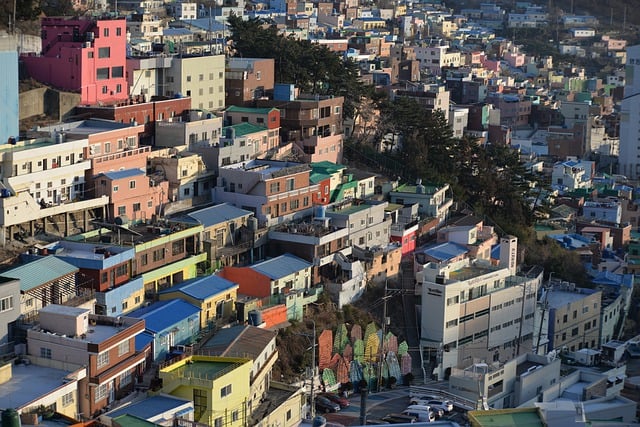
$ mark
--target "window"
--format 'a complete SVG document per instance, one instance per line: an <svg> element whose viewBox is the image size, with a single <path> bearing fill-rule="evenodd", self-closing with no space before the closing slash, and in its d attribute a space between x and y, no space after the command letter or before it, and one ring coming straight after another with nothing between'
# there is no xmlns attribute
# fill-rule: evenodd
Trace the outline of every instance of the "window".
<svg viewBox="0 0 640 427"><path fill-rule="evenodd" d="M232 385L230 384L221 388L221 398L230 395L232 391Z"/></svg>
<svg viewBox="0 0 640 427"><path fill-rule="evenodd" d="M110 47L100 47L98 50L98 58L110 58Z"/></svg>
<svg viewBox="0 0 640 427"><path fill-rule="evenodd" d="M129 183L129 188L131 189L135 189L136 187L136 181L134 180L130 180Z"/></svg>
<svg viewBox="0 0 640 427"><path fill-rule="evenodd" d="M0 300L0 312L5 312L13 309L13 296L8 296L1 299Z"/></svg>
<svg viewBox="0 0 640 427"><path fill-rule="evenodd" d="M113 187L113 192L118 192L119 188L120 187L116 185L114 186Z"/></svg>
<svg viewBox="0 0 640 427"><path fill-rule="evenodd" d="M99 80L104 80L109 79L109 77L110 69L107 67L103 67L105 68L98 68L96 72L96 79Z"/></svg>
<svg viewBox="0 0 640 427"><path fill-rule="evenodd" d="M140 263L143 267L144 266L148 264L148 254L142 254L140 259Z"/></svg>
<svg viewBox="0 0 640 427"><path fill-rule="evenodd" d="M131 383L131 373L130 371L126 371L120 375L120 387L126 386L127 385Z"/></svg>
<svg viewBox="0 0 640 427"><path fill-rule="evenodd" d="M127 264L123 264L116 267L116 276L118 276L119 277L127 274Z"/></svg>
<svg viewBox="0 0 640 427"><path fill-rule="evenodd" d="M104 351L104 352L98 354L97 359L97 367L98 369L103 367L109 364L109 355L108 351Z"/></svg>
<svg viewBox="0 0 640 427"><path fill-rule="evenodd" d="M93 59L94 57L94 52L90 51L89 51L87 56L89 59Z"/></svg>
<svg viewBox="0 0 640 427"><path fill-rule="evenodd" d="M153 258L154 262L157 262L163 260L165 257L165 252L164 248L162 248L155 250L153 253Z"/></svg>
<svg viewBox="0 0 640 427"><path fill-rule="evenodd" d="M453 305L454 304L458 304L459 302L459 296L455 296L453 297L447 298L447 306Z"/></svg>
<svg viewBox="0 0 640 427"><path fill-rule="evenodd" d="M40 357L43 358L50 359L52 358L52 354L51 349L42 347L40 349Z"/></svg>
<svg viewBox="0 0 640 427"><path fill-rule="evenodd" d="M116 87L116 93L121 93L122 91L122 86L121 84L117 84Z"/></svg>
<svg viewBox="0 0 640 427"><path fill-rule="evenodd" d="M106 383L98 386L95 390L95 394L94 401L98 402L106 398L107 396L107 385Z"/></svg>
<svg viewBox="0 0 640 427"><path fill-rule="evenodd" d="M68 406L74 402L73 393L74 392L70 392L68 393L63 395L62 398L62 406L64 407Z"/></svg>
<svg viewBox="0 0 640 427"><path fill-rule="evenodd" d="M109 37L109 28L104 28L103 31L103 36L105 37Z"/></svg>
<svg viewBox="0 0 640 427"><path fill-rule="evenodd" d="M276 193L280 191L280 183L278 182L273 182L271 183L270 184L270 193Z"/></svg>
<svg viewBox="0 0 640 427"><path fill-rule="evenodd" d="M172 255L175 256L184 253L185 249L185 244L184 240L179 240L181 241L176 241L172 243Z"/></svg>
<svg viewBox="0 0 640 427"><path fill-rule="evenodd" d="M207 407L207 391L200 389L193 389L193 393L194 413L194 417L196 420L200 419L205 412ZM220 420L220 426L222 426L222 417L216 419L216 423L218 419Z"/></svg>
<svg viewBox="0 0 640 427"><path fill-rule="evenodd" d="M458 319L454 319L452 320L447 322L446 324L446 328L454 327L458 325Z"/></svg>
<svg viewBox="0 0 640 427"><path fill-rule="evenodd" d="M117 29L116 27L116 36L121 36L122 32L122 30L119 26Z"/></svg>
<svg viewBox="0 0 640 427"><path fill-rule="evenodd" d="M128 353L129 353L129 340L125 340L127 341L122 341L118 346L118 356L123 356Z"/></svg>
<svg viewBox="0 0 640 427"><path fill-rule="evenodd" d="M126 215L126 206L119 206L118 209L118 216L121 216Z"/></svg>
<svg viewBox="0 0 640 427"><path fill-rule="evenodd" d="M577 327L572 329L571 336L577 336L579 332L579 328Z"/></svg>
<svg viewBox="0 0 640 427"><path fill-rule="evenodd" d="M298 209L299 207L299 200L295 199L290 201L290 210Z"/></svg>
<svg viewBox="0 0 640 427"><path fill-rule="evenodd" d="M139 212L141 209L141 204L139 203L134 203L133 206L133 212Z"/></svg>
<svg viewBox="0 0 640 427"><path fill-rule="evenodd" d="M286 191L290 191L294 190L295 186L295 179L293 178L288 178L286 182Z"/></svg>
<svg viewBox="0 0 640 427"><path fill-rule="evenodd" d="M234 410L231 415L232 419L232 422L237 422L239 419L239 412L238 410Z"/></svg>
<svg viewBox="0 0 640 427"><path fill-rule="evenodd" d="M219 417L214 420L214 427L223 427L223 417Z"/></svg>

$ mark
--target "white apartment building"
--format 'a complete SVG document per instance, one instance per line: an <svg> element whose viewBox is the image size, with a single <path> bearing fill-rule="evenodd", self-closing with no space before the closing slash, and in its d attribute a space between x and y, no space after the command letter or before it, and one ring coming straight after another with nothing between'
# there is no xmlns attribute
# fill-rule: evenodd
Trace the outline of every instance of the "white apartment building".
<svg viewBox="0 0 640 427"><path fill-rule="evenodd" d="M13 226L24 224L29 233L33 234L37 224L55 215L97 208L104 208L109 200L105 197L83 200L85 188L85 172L91 169L91 162L85 158L88 147L88 139L82 139L65 141L64 133L57 133L49 138L20 141L14 145L8 144L0 146L0 224L0 241L4 244L6 240L13 238ZM41 226L46 228L46 223Z"/></svg>
<svg viewBox="0 0 640 427"><path fill-rule="evenodd" d="M198 8L196 2L186 2L180 1L173 4L173 18L180 20L192 20L198 18Z"/></svg>
<svg viewBox="0 0 640 427"><path fill-rule="evenodd" d="M205 56L193 56L173 57L170 68L166 70L164 95L171 97L180 94L192 98L192 108L197 109L220 110L225 107L225 55L207 55Z"/></svg>
<svg viewBox="0 0 640 427"><path fill-rule="evenodd" d="M618 173L626 176L631 179L638 179L640 176L640 123L637 118L640 117L640 45L636 45L627 48L626 52L627 56L626 69L626 81L624 93L624 97L621 104L620 123L620 134L619 161Z"/></svg>
<svg viewBox="0 0 640 427"><path fill-rule="evenodd" d="M461 55L460 51L454 50L449 50L449 45L432 45L428 46L415 46L414 50L416 58L420 63L422 69L427 69L434 75L441 75L441 68L445 66L452 67L459 67L461 64Z"/></svg>
<svg viewBox="0 0 640 427"><path fill-rule="evenodd" d="M493 362L503 362L532 350L537 291L542 279L542 271L531 277L516 274L517 264L517 240L514 236L501 237L500 266L493 266L487 261L464 259L447 264L429 263L423 271L422 296L421 349L429 365L427 372L440 379L448 378L453 368L463 369L478 361Z"/></svg>
<svg viewBox="0 0 640 427"><path fill-rule="evenodd" d="M331 224L340 228L346 228L350 231L348 237L350 246L356 246L362 249L372 248L378 246L386 246L390 240L391 220L385 217L385 209L388 205L388 202L376 203L371 203L358 200L335 204L326 210L326 216L331 219Z"/></svg>

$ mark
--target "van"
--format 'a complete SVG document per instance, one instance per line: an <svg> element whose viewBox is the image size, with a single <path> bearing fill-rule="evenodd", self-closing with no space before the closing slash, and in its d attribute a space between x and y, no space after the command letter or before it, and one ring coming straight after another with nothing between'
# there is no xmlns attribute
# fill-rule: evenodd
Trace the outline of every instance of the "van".
<svg viewBox="0 0 640 427"><path fill-rule="evenodd" d="M407 407L406 410L412 410L425 411L432 412L436 418L441 418L444 414L444 410L441 408L436 408L429 405L423 404L412 404Z"/></svg>
<svg viewBox="0 0 640 427"><path fill-rule="evenodd" d="M416 418L418 422L435 422L435 417L433 413L434 412L421 410L411 409L407 409L401 413L404 415L407 415Z"/></svg>
<svg viewBox="0 0 640 427"><path fill-rule="evenodd" d="M417 417L411 416L404 413L400 414L392 413L394 414L389 414L381 418L381 420L385 421L391 424L412 424L417 421Z"/></svg>

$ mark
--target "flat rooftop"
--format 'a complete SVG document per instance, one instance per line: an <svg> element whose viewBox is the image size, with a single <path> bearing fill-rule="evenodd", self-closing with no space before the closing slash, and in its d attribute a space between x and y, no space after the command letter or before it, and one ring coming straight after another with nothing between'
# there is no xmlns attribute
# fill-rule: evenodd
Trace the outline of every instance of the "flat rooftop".
<svg viewBox="0 0 640 427"><path fill-rule="evenodd" d="M550 308L559 308L571 303L579 301L590 296L591 294L574 292L571 291L559 290L554 289L548 292L547 299Z"/></svg>
<svg viewBox="0 0 640 427"><path fill-rule="evenodd" d="M474 425L490 427L517 426L538 427L544 427L546 424L542 419L537 408L527 408L525 409L513 409L482 411L469 411L468 414Z"/></svg>
<svg viewBox="0 0 640 427"><path fill-rule="evenodd" d="M463 281L493 272L497 270L488 266L470 265L464 267L460 269L449 273L449 280Z"/></svg>
<svg viewBox="0 0 640 427"><path fill-rule="evenodd" d="M192 363L189 363L181 365L175 369L164 371L184 378L196 378L201 379L214 380L222 374L230 371L236 366L240 366L242 363L234 362L228 362L204 360L192 359Z"/></svg>
<svg viewBox="0 0 640 427"><path fill-rule="evenodd" d="M130 326L125 324L121 327L117 327L112 325L95 324L97 325L90 325L86 333L81 336L75 337L67 336L67 338L93 344L99 344L119 333L122 329ZM38 326L37 325L36 331L46 334L51 334L59 336L63 336L63 334L53 331L46 330Z"/></svg>
<svg viewBox="0 0 640 427"><path fill-rule="evenodd" d="M67 240L79 242L98 244L112 244L129 247L148 242L185 230L193 229L193 235L198 231L197 227L201 227L200 224L185 222L180 222L149 224L144 223L134 224L124 227L113 224L103 224L102 228L67 238Z"/></svg>
<svg viewBox="0 0 640 427"><path fill-rule="evenodd" d="M19 408L41 397L49 394L59 387L64 384L64 378L68 376L71 372L63 370L34 365L14 364L12 367L12 379L0 385L0 407L5 408Z"/></svg>
<svg viewBox="0 0 640 427"><path fill-rule="evenodd" d="M263 178L273 178L306 171L310 171L311 167L307 164L282 161L258 161L254 160L249 162L233 164L220 169L222 170L226 169L233 170L243 170L249 172L261 174Z"/></svg>

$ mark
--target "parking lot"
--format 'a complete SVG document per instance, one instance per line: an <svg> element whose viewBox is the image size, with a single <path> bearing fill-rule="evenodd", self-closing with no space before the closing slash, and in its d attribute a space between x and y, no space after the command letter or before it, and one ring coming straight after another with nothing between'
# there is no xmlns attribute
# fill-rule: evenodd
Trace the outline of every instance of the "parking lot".
<svg viewBox="0 0 640 427"><path fill-rule="evenodd" d="M366 403L366 408L367 419L379 419L391 413L401 413L410 403L408 387L399 387L398 389L369 394ZM360 406L361 398L360 394L355 394L349 397L350 406L336 413L320 414L324 416L329 422L341 424L345 426L353 426L360 425ZM454 408L452 412L443 416L442 419L453 421L463 426L466 422L463 414L467 412L458 408Z"/></svg>

